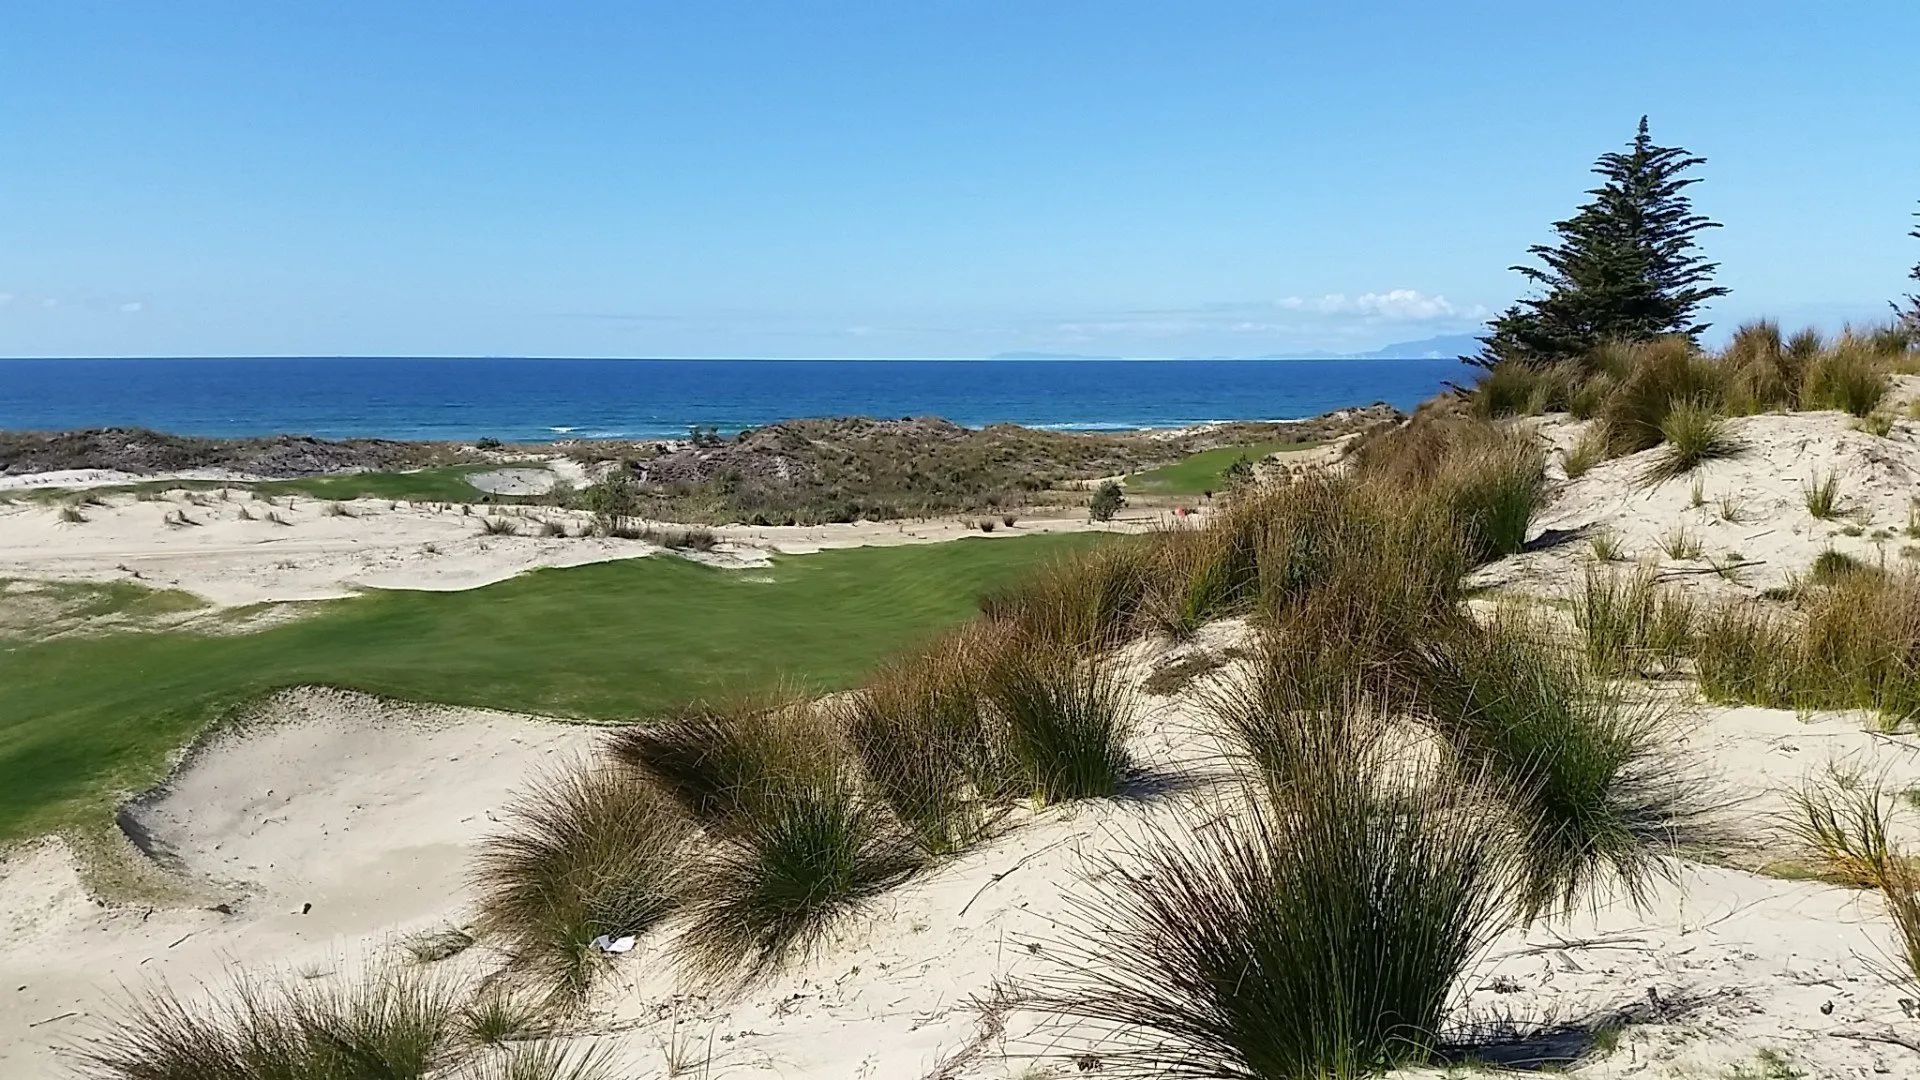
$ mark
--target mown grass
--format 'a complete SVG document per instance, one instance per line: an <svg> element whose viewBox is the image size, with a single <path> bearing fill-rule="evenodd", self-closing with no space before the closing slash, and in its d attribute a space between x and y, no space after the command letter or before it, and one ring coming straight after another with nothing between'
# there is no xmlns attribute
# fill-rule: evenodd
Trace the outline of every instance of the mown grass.
<svg viewBox="0 0 1920 1080"><path fill-rule="evenodd" d="M1321 444L1312 441L1302 442L1277 442L1254 445L1223 447L1200 452L1178 462L1126 477L1123 485L1129 494L1152 495L1197 495L1225 490L1227 486L1226 471L1243 456L1256 463L1272 454L1297 452L1311 449Z"/></svg>
<svg viewBox="0 0 1920 1080"><path fill-rule="evenodd" d="M314 615L252 634L141 633L20 643L0 651L0 843L73 826L101 826L119 794L148 788L164 776L166 755L219 718L273 689L314 683L409 700L501 708L601 722L657 715L689 701L801 680L807 688L844 688L884 658L972 615L980 596L1028 567L1101 543L1096 536L1039 536L1015 540L837 551L777 560L765 570L742 574L675 559L650 559L539 571L466 593L380 592L316 605Z"/></svg>

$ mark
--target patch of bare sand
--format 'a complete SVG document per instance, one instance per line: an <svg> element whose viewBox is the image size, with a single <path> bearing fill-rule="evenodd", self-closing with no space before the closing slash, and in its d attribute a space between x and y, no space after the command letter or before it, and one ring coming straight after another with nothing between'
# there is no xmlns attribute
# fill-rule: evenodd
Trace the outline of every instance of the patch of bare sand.
<svg viewBox="0 0 1920 1080"><path fill-rule="evenodd" d="M1920 479L1920 423L1899 419L1885 438L1857 429L1851 417L1837 411L1745 416L1728 421L1727 430L1742 448L1732 456L1707 462L1687 476L1655 485L1642 479L1647 467L1663 453L1662 447L1598 464L1576 479L1566 480L1560 454L1579 440L1591 423L1550 417L1537 426L1552 448L1549 474L1557 481L1548 505L1534 523L1539 548L1483 567L1468 580L1470 585L1508 587L1541 594L1560 594L1578 585L1586 568L1595 564L1588 539L1600 533L1615 537L1628 564L1636 560L1656 567L1664 579L1694 590L1748 596L1806 574L1815 559L1830 548L1872 564L1898 564L1919 538L1908 533ZM1830 519L1816 519L1807 508L1806 488L1830 478L1837 484L1840 511ZM1681 534L1699 548L1698 557L1676 559L1670 551Z"/></svg>
<svg viewBox="0 0 1920 1080"><path fill-rule="evenodd" d="M363 499L340 503L284 495L268 501L177 492L149 501L118 494L79 509L83 522L63 520L59 507L37 503L0 506L0 577L68 581L135 581L152 587L185 589L219 606L338 598L368 587L448 591L481 587L535 568L572 566L652 555L662 549L646 541L590 535L593 520L583 512L546 507L468 507ZM723 543L709 560L724 565L758 565L775 553L805 553L834 548L942 542L970 535L999 537L1097 529L1138 531L1159 520L1157 511L1136 511L1109 525L1089 523L1084 512L1056 510L1003 527L998 514L942 519L782 527L725 526L713 530ZM486 534L486 521L510 524L513 534ZM979 521L993 521L993 533L979 532ZM541 535L549 525L566 535Z"/></svg>
<svg viewBox="0 0 1920 1080"><path fill-rule="evenodd" d="M333 980L410 932L465 923L472 913L463 867L514 788L590 745L594 732L493 713L400 707L349 694L302 692L278 698L256 723L235 728L183 762L171 782L130 814L172 865L228 895L232 912L99 908L85 896L59 844L28 848L0 870L0 1040L0 1075L38 1080L62 1074L56 1048L105 1015L115 991L163 978L187 990L242 969ZM995 998L995 986L1045 976L1079 896L1155 821L1178 828L1209 808L1204 784L1182 796L1058 806L1036 813L999 839L898 889L837 929L815 957L738 997L687 978L669 962L671 929L621 959L593 997L577 1038L608 1048L633 1076L664 1072L670 1055L718 1077L965 1079L1074 1074L1075 1065L1045 1056L1073 1037ZM1814 882L1777 880L1721 866L1690 863L1640 911L1615 902L1566 922L1505 934L1470 981L1469 1014L1562 1020L1639 1005L1644 1018L1609 1056L1580 1065L1574 1075L1717 1076L1774 1049L1811 1076L1910 1074L1911 1050L1842 1036L1901 1025L1900 992L1875 975L1891 930L1874 897ZM1910 741L1869 735L1859 717L1721 708L1675 730L1683 760L1710 763L1736 829L1765 844L1782 788L1838 759L1902 785L1920 785L1920 759ZM1137 755L1164 779L1195 774L1214 750L1200 703L1202 683L1170 697L1142 698ZM1134 678L1195 651L1142 645L1129 653ZM1245 629L1225 623L1205 630L1197 648L1224 650L1241 643ZM484 945L447 964L487 964Z"/></svg>

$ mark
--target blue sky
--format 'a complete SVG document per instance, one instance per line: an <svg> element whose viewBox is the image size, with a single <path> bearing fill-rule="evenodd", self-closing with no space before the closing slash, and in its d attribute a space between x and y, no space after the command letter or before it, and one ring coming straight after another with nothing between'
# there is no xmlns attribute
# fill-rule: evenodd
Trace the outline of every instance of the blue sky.
<svg viewBox="0 0 1920 1080"><path fill-rule="evenodd" d="M1920 4L1910 0L1550 3L1002 2L786 3L84 2L12 4L0 18L0 355L179 355L980 356L1020 350L1156 357L1350 351L1471 329L1521 287L1507 268L1579 201L1593 156L1623 143L1644 111L1659 137L1710 157L1698 206L1727 225L1707 241L1733 294L1714 314L1725 326L1760 313L1827 325L1882 316L1920 250L1906 235L1919 196Z"/></svg>

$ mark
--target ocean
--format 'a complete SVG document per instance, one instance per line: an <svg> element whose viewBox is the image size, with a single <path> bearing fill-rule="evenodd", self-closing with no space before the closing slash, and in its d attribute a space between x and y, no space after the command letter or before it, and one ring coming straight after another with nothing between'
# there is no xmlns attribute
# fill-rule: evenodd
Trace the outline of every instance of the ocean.
<svg viewBox="0 0 1920 1080"><path fill-rule="evenodd" d="M134 425L172 433L226 437L288 433L328 437L535 442L571 438L625 439L684 435L693 425L709 425L727 433L784 419L850 415L885 417L936 415L973 427L1004 421L1050 429L1095 431L1180 426L1219 420L1293 419L1380 400L1406 410L1467 374L1456 360L910 360L646 360L447 358L0 359L0 429L41 430Z"/></svg>

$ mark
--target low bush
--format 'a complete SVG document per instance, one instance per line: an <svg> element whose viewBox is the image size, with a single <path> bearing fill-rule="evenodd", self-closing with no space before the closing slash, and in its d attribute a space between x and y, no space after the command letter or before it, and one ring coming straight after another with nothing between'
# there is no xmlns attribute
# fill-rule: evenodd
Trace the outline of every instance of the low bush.
<svg viewBox="0 0 1920 1080"><path fill-rule="evenodd" d="M1050 951L1058 966L1043 977L1023 1007L1110 1035L1096 1050L1104 1074L1125 1077L1346 1077L1430 1062L1464 990L1460 982L1511 918L1509 869L1503 844L1467 786L1425 767L1383 769L1355 736L1372 718L1350 718L1301 741L1301 755L1250 813L1233 813L1137 843L1077 906L1073 939Z"/></svg>
<svg viewBox="0 0 1920 1080"><path fill-rule="evenodd" d="M1125 507L1126 502L1122 488L1117 481L1108 480L1101 483L1096 489L1089 502L1089 515L1092 520L1098 522L1111 521L1119 511Z"/></svg>
<svg viewBox="0 0 1920 1080"><path fill-rule="evenodd" d="M593 946L595 938L644 934L676 909L694 857L692 824L650 785L621 768L585 767L541 781L508 808L504 830L480 848L473 870L481 930L502 945L516 974L541 986L555 1005L568 1005L583 996L605 954Z"/></svg>

